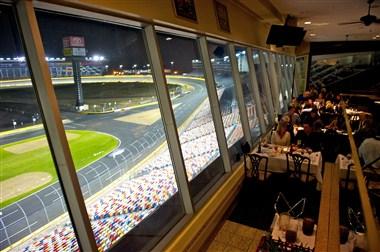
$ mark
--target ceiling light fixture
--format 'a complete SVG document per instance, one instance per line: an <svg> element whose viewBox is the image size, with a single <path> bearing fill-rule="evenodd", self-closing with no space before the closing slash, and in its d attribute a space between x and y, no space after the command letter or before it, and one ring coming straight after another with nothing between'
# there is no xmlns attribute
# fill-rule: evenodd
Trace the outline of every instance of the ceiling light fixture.
<svg viewBox="0 0 380 252"><path fill-rule="evenodd" d="M310 33L309 36L314 37L317 35L314 33Z"/></svg>
<svg viewBox="0 0 380 252"><path fill-rule="evenodd" d="M313 23L310 21L305 21L304 23L305 25L309 25Z"/></svg>
<svg viewBox="0 0 380 252"><path fill-rule="evenodd" d="M325 26L330 24L327 22L314 23L316 22L312 23L312 26Z"/></svg>
<svg viewBox="0 0 380 252"><path fill-rule="evenodd" d="M379 38L380 38L380 35L378 34L374 37Z"/></svg>

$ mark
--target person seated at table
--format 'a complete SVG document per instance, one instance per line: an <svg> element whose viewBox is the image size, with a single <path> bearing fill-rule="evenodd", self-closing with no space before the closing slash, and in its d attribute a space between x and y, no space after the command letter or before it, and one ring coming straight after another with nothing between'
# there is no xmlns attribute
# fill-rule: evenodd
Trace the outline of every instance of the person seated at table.
<svg viewBox="0 0 380 252"><path fill-rule="evenodd" d="M297 144L301 146L303 148L310 148L314 151L320 151L321 149L321 143L319 135L313 131L312 124L310 121L307 121L303 123L303 131L299 131L296 136Z"/></svg>
<svg viewBox="0 0 380 252"><path fill-rule="evenodd" d="M289 146L290 144L291 137L289 132L288 131L288 122L285 120L287 119L282 118L279 123L277 127L276 131L273 132L271 138L271 143L277 145L285 146Z"/></svg>
<svg viewBox="0 0 380 252"><path fill-rule="evenodd" d="M362 142L358 150L359 155L362 160L363 160L365 166L375 160L380 157L380 135L379 133L377 137L374 131L371 135ZM380 169L380 160L379 160L373 164L371 166L377 169Z"/></svg>
<svg viewBox="0 0 380 252"><path fill-rule="evenodd" d="M329 125L325 126L326 129L330 129L336 131L334 130L346 131L346 128L344 116L341 114L337 114L334 119L333 119Z"/></svg>
<svg viewBox="0 0 380 252"><path fill-rule="evenodd" d="M288 112L284 114L290 118L290 122L292 126L297 125L299 125L301 122L300 116L297 111L297 109L294 105L290 105L288 108Z"/></svg>
<svg viewBox="0 0 380 252"><path fill-rule="evenodd" d="M357 147L361 145L361 144L365 139L373 137L374 131L375 133L374 123L373 119L371 117L367 117L369 118L364 119L362 123L360 124L360 128L356 131L354 137Z"/></svg>

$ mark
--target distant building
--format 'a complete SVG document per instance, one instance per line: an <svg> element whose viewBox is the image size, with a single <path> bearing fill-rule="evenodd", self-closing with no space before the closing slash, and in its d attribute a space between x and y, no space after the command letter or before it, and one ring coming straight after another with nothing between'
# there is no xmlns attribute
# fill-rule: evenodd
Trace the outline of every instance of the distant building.
<svg viewBox="0 0 380 252"><path fill-rule="evenodd" d="M24 57L19 57L17 58L0 58L0 80L8 80L30 78L27 64ZM71 77L73 74L72 64L64 58L49 58L47 59L50 72L53 77ZM97 61L85 60L81 62L81 76L90 76L103 75L105 72L105 66L103 61Z"/></svg>

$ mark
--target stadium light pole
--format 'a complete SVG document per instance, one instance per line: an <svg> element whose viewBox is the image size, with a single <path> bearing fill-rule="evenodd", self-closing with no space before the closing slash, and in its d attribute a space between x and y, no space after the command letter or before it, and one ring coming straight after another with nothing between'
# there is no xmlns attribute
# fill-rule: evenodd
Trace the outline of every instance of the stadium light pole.
<svg viewBox="0 0 380 252"><path fill-rule="evenodd" d="M174 171L179 192L181 196L186 214L194 214L194 209L191 196L183 157L173 110L171 104L167 82L164 73L164 69L157 38L153 25L149 25L144 28L144 37L145 47L147 48L153 79L156 86L157 97L165 131L167 141L169 150L173 164Z"/></svg>
<svg viewBox="0 0 380 252"><path fill-rule="evenodd" d="M63 125L48 66L44 58L45 54L32 1L21 0L16 3L16 10L24 46L28 60L29 68L31 72L33 83L44 119L43 121L48 141L50 147L64 197L67 204L68 211L78 243L79 247L81 251L98 251L91 225L72 158Z"/></svg>
<svg viewBox="0 0 380 252"><path fill-rule="evenodd" d="M235 55L235 49L234 45L230 43L228 46L228 54L230 55L230 59L233 78L235 83L235 88L239 110L242 126L246 142L247 141L252 147L252 140L250 131L249 120L247 113L246 106L245 106L243 90L241 81L240 76L237 59Z"/></svg>
<svg viewBox="0 0 380 252"><path fill-rule="evenodd" d="M215 130L220 151L220 153L223 163L225 172L228 173L231 171L231 166L228 149L227 141L225 135L224 128L221 111L214 78L211 62L209 55L207 37L203 36L197 39L198 45L200 52L201 60L203 63L205 78L206 85L208 96L210 100L210 106L213 119L215 126Z"/></svg>

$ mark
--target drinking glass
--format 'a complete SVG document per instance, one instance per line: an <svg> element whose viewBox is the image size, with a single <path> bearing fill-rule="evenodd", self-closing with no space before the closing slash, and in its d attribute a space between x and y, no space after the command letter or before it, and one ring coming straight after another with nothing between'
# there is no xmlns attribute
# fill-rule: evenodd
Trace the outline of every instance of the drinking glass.
<svg viewBox="0 0 380 252"><path fill-rule="evenodd" d="M289 213L281 213L279 217L279 229L283 231L286 231L289 223L290 217L288 214Z"/></svg>
<svg viewBox="0 0 380 252"><path fill-rule="evenodd" d="M345 244L348 240L349 233L349 229L348 228L344 226L340 226L340 244Z"/></svg>
<svg viewBox="0 0 380 252"><path fill-rule="evenodd" d="M307 236L311 236L312 235L314 231L314 227L315 221L313 219L309 218L304 218L303 220L302 229L303 233Z"/></svg>
<svg viewBox="0 0 380 252"><path fill-rule="evenodd" d="M298 224L298 220L296 219L291 218L289 222L289 224L286 231L285 238L287 242L293 243L297 241Z"/></svg>

